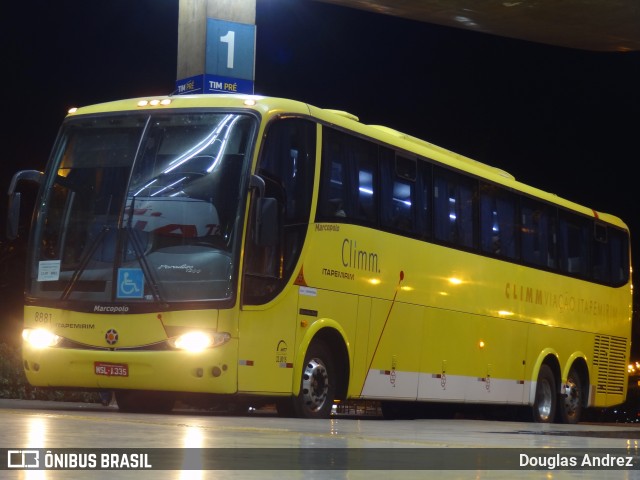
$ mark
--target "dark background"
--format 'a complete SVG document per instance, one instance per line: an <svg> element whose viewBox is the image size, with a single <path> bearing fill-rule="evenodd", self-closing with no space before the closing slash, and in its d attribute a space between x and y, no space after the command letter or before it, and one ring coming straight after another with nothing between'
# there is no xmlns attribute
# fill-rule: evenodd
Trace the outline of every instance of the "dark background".
<svg viewBox="0 0 640 480"><path fill-rule="evenodd" d="M640 230L637 170L640 123L640 53L599 53L543 45L369 13L307 0L257 0L257 24L255 93L294 98L322 107L349 111L366 123L386 125L507 171L524 182L598 210L619 216L630 225L634 249L640 249L635 233ZM177 66L178 0L66 0L62 2L33 0L3 5L0 29L3 65L3 126L0 186L1 226L6 218L6 192L12 173L23 168L43 169L60 123L69 107L122 98L170 93L174 90ZM21 273L5 258L0 293L7 304L21 300Z"/></svg>

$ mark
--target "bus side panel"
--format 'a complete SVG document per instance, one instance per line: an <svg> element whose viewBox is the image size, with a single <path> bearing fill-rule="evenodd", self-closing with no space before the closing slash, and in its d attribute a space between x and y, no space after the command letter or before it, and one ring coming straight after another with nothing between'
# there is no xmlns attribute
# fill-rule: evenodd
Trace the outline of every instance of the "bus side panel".
<svg viewBox="0 0 640 480"><path fill-rule="evenodd" d="M360 296L358 300L358 309L355 340L353 343L352 352L353 358L348 393L348 398L360 398L364 385L368 365L370 361L367 354L370 335L370 317L372 313L372 298Z"/></svg>
<svg viewBox="0 0 640 480"><path fill-rule="evenodd" d="M468 327L469 316L463 313L432 308L426 308L425 313L425 325L421 365L422 374L419 383L418 396L420 400L451 401L463 402L465 397L467 379L474 376L474 365L472 361L470 352L475 349L474 344L474 338Z"/></svg>
<svg viewBox="0 0 640 480"><path fill-rule="evenodd" d="M503 318L487 317L475 317L476 328L476 336L474 348L477 353L478 371L479 375L477 381L469 381L466 397L467 402L489 402L513 404L522 404L525 400L524 396L525 380L524 373L526 353L527 326L521 322Z"/></svg>
<svg viewBox="0 0 640 480"><path fill-rule="evenodd" d="M359 300L357 295L304 286L294 287L293 292L298 291L298 319L296 331L296 346L304 350L297 352L296 358L302 363L308 346L317 336L321 330L326 328L336 330L343 339L345 346L349 352L349 356L344 365L337 364L339 371L349 372L349 376L353 373L354 357L364 343L357 341L360 337L366 341L368 334L368 323L357 323L360 317ZM294 378L293 392L297 394L297 388L301 378ZM363 314L367 316L364 320L368 321L368 312L370 305L365 302ZM329 344L330 349L337 349L339 345ZM359 361L363 361L364 352L361 352ZM349 386L353 388L353 378Z"/></svg>
<svg viewBox="0 0 640 480"><path fill-rule="evenodd" d="M372 299L371 334L369 338L368 351L369 367L363 392L366 397L377 398L415 400L417 395L420 362L421 340L423 336L423 329L422 312L424 307L396 302L391 302L378 299Z"/></svg>
<svg viewBox="0 0 640 480"><path fill-rule="evenodd" d="M291 393L293 378L293 366L295 351L297 289L289 289L285 295L265 307L253 308L246 308L240 312L239 325L238 384L238 393Z"/></svg>
<svg viewBox="0 0 640 480"><path fill-rule="evenodd" d="M427 309L425 316L426 326L422 354L422 364L418 396L419 400L460 401L478 403L505 403L520 404L525 402L525 380L524 375L527 328L526 324L501 319L435 309Z"/></svg>

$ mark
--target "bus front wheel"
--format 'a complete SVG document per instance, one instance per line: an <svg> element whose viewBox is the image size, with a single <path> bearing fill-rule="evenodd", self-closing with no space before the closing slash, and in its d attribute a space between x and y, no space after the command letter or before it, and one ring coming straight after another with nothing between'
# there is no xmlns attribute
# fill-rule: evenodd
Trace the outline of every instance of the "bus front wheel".
<svg viewBox="0 0 640 480"><path fill-rule="evenodd" d="M332 410L336 389L337 374L333 357L325 343L319 341L311 343L306 355L301 378L300 391L297 397L293 397L293 409L296 416L302 418L328 418Z"/></svg>
<svg viewBox="0 0 640 480"><path fill-rule="evenodd" d="M551 369L548 365L544 364L540 367L536 387L535 399L533 407L533 420L537 423L552 423L556 413L557 399L557 393L555 377Z"/></svg>

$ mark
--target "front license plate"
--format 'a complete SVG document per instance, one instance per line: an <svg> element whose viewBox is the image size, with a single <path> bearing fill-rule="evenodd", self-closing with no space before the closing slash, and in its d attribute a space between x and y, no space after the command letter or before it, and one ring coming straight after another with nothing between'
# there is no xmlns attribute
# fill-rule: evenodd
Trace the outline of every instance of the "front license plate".
<svg viewBox="0 0 640 480"><path fill-rule="evenodd" d="M127 364L121 364L101 362L95 362L94 365L95 375L116 376L122 376L127 377L129 372Z"/></svg>

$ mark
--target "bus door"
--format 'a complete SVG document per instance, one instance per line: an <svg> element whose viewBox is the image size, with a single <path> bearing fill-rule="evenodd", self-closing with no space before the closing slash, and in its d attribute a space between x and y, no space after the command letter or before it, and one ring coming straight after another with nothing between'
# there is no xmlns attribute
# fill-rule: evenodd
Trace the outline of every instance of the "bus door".
<svg viewBox="0 0 640 480"><path fill-rule="evenodd" d="M262 191L254 192L248 220L242 281L241 312L239 327L239 390L255 392L291 392L294 348L297 320L297 288L290 283L304 245L310 217L315 169L316 142L317 124L306 119L286 117L273 119L265 129L265 139L261 147L255 177L256 183L262 185ZM273 220L277 232L273 238L260 240L258 232L257 196L270 200L277 211Z"/></svg>

